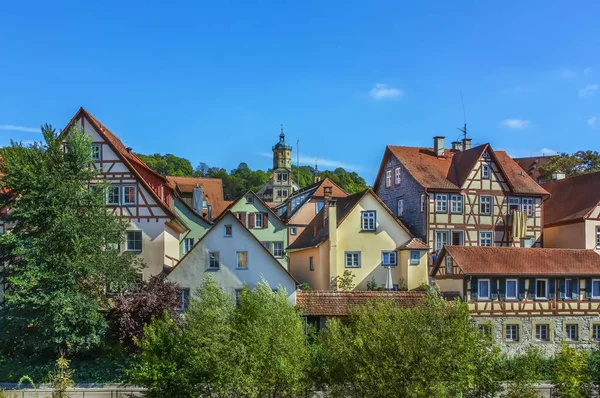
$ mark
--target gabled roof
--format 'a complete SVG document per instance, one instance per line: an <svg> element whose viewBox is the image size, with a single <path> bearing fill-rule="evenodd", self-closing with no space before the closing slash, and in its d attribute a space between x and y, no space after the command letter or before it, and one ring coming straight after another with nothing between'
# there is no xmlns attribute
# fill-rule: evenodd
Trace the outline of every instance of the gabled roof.
<svg viewBox="0 0 600 398"><path fill-rule="evenodd" d="M248 190L246 193L236 200L229 202L228 206L224 210L219 218L220 218L228 212L232 211L231 209L240 201L245 199L249 195L253 195L254 199L259 201L268 211L272 215L279 221L284 224L284 222L276 213L270 205L266 202L259 196L254 192L252 190Z"/></svg>
<svg viewBox="0 0 600 398"><path fill-rule="evenodd" d="M246 231L254 240L256 244L266 251L276 264L283 269L298 285L299 283L283 265L273 255L262 243L255 235L251 233L230 210L225 211L220 219L215 221L213 225L192 247L179 261L175 266L169 269L165 270L166 273L171 273L186 258L215 228L218 228L222 221L229 215Z"/></svg>
<svg viewBox="0 0 600 398"><path fill-rule="evenodd" d="M555 224L582 221L595 207L600 205L600 172L596 172L567 178L553 182L543 183L542 187L546 189L552 196L544 202L544 225L549 226Z"/></svg>
<svg viewBox="0 0 600 398"><path fill-rule="evenodd" d="M140 183L144 186L158 204L169 217L176 218L175 214L166 203L164 198L168 197L168 187L165 191L165 197L160 197L157 191L160 191L159 187L165 185L167 181L164 177L150 168L123 144L120 139L88 112L85 108L81 107L61 132L63 138L75 124L83 118L86 118L93 127L132 172Z"/></svg>
<svg viewBox="0 0 600 398"><path fill-rule="evenodd" d="M527 275L540 276L569 275L576 276L600 276L600 255L593 250L571 249L500 247L461 246L444 246L434 265L431 275L435 276L447 254L451 256L455 265L459 267L465 275L487 275L523 276Z"/></svg>
<svg viewBox="0 0 600 398"><path fill-rule="evenodd" d="M302 312L305 316L348 316L352 307L365 304L371 300L391 300L403 307L413 307L419 304L425 296L426 293L422 291L397 291L390 292L368 291L300 291L296 291L296 305Z"/></svg>
<svg viewBox="0 0 600 398"><path fill-rule="evenodd" d="M167 183L173 190L177 190L182 193L192 193L194 188L198 185L202 188L204 194L207 198L207 203L211 205L213 218L219 217L226 209L230 202L224 200L222 179L218 178L166 176Z"/></svg>
<svg viewBox="0 0 600 398"><path fill-rule="evenodd" d="M444 156L438 157L432 148L397 146L387 145L375 183L375 187L381 182L387 159L393 155L404 167L407 172L424 188L434 190L460 190L479 159L486 150L499 168L511 190L517 194L546 195L548 194L529 176L503 151L494 151L489 144L483 144L465 151L460 151L445 149Z"/></svg>
<svg viewBox="0 0 600 398"><path fill-rule="evenodd" d="M539 181L540 177L539 167L543 166L550 162L552 156L537 156L539 157L534 157L514 158L513 160L518 163L520 167L536 181Z"/></svg>
<svg viewBox="0 0 600 398"><path fill-rule="evenodd" d="M322 209L313 219L293 243L288 248L288 250L299 250L318 246L329 238L329 224L325 221L324 212ZM336 207L337 227L339 227L349 214L366 195L372 195L379 203L382 207L399 225L408 235L411 238L415 238L404 224L394 215L380 198L376 194L371 188L364 191L342 198L337 199Z"/></svg>
<svg viewBox="0 0 600 398"><path fill-rule="evenodd" d="M318 182L314 183L295 192L286 199L283 203L277 204L276 209L284 208L281 218L290 219L312 198L325 198L324 187L332 187L332 197L337 198L347 197L349 194L336 184L330 178L326 178ZM306 195L302 203L294 208L291 214L287 214L287 209L288 201Z"/></svg>
<svg viewBox="0 0 600 398"><path fill-rule="evenodd" d="M429 250L430 248L427 244L416 238L412 238L412 239L401 245L396 249L398 250Z"/></svg>

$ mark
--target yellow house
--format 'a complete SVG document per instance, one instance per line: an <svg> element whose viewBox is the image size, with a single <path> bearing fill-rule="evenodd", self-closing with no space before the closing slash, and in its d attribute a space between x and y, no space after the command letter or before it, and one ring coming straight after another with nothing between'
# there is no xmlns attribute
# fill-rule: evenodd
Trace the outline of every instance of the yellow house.
<svg viewBox="0 0 600 398"><path fill-rule="evenodd" d="M384 286L388 275L388 267L391 271L392 282L396 291L404 286L411 290L428 283L427 260L428 247L422 242L414 238L407 228L393 214L371 189L343 198L335 199L331 197L331 187L325 187L325 202L323 208L292 244L288 247L291 274L300 282L306 282L315 290L332 290L332 283L337 276L342 276L346 270L350 270L354 276L354 290L367 290L367 283L374 280L378 288Z"/></svg>

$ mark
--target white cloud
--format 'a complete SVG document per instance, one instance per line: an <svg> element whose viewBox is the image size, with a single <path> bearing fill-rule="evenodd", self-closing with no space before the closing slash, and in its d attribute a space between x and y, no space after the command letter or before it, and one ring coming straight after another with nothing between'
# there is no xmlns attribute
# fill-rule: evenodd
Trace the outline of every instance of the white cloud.
<svg viewBox="0 0 600 398"><path fill-rule="evenodd" d="M14 131L29 132L39 132L41 131L39 127L38 128L34 128L22 126L14 125L0 125L0 130Z"/></svg>
<svg viewBox="0 0 600 398"><path fill-rule="evenodd" d="M539 150L535 156L539 155L546 156L552 156L557 154L558 153L556 150L549 148L541 148L543 149Z"/></svg>
<svg viewBox="0 0 600 398"><path fill-rule="evenodd" d="M521 148L515 149L505 149L506 152L513 158L529 157L544 156L553 156L559 153L554 149L545 147L538 150L529 150Z"/></svg>
<svg viewBox="0 0 600 398"><path fill-rule="evenodd" d="M587 124L591 127L594 127L597 121L597 117L595 116L592 117L587 120Z"/></svg>
<svg viewBox="0 0 600 398"><path fill-rule="evenodd" d="M400 97L405 94L403 90L391 87L386 84L378 83L369 91L369 95L373 98L378 100L381 99L395 99Z"/></svg>
<svg viewBox="0 0 600 398"><path fill-rule="evenodd" d="M579 96L582 97L586 97L595 95L598 90L599 88L600 90L600 84L588 84L586 87L582 88L579 92Z"/></svg>
<svg viewBox="0 0 600 398"><path fill-rule="evenodd" d="M359 166L347 163L340 161L321 158L318 158L318 163L319 169L322 165L326 168L336 168L340 167L348 170L359 171L363 169ZM299 160L300 164L314 166L316 157L299 155ZM272 153L262 152L258 152L259 155L265 157L270 158L274 157ZM293 158L294 162L296 161L295 155Z"/></svg>
<svg viewBox="0 0 600 398"><path fill-rule="evenodd" d="M584 74L588 74L592 72L592 67L586 67L584 70Z"/></svg>
<svg viewBox="0 0 600 398"><path fill-rule="evenodd" d="M560 75L564 78L573 78L577 76L577 72L570 70L563 70L562 75Z"/></svg>
<svg viewBox="0 0 600 398"><path fill-rule="evenodd" d="M528 127L531 123L529 120L517 119L506 119L502 121L502 124L506 127L512 129L524 129Z"/></svg>

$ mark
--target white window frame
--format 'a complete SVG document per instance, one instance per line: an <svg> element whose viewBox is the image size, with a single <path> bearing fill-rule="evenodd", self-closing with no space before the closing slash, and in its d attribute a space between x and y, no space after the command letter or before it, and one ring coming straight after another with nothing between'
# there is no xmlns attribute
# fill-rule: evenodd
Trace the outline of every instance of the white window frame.
<svg viewBox="0 0 600 398"><path fill-rule="evenodd" d="M110 185L106 187L106 204L109 206L118 206L120 205L121 197L121 186L119 185ZM117 199L117 203L109 201L109 198L114 198L116 197ZM116 194L114 193L111 194L111 189L115 189L117 190Z"/></svg>
<svg viewBox="0 0 600 398"><path fill-rule="evenodd" d="M493 205L493 201L492 196L486 195L481 195L480 198L479 202L480 212L479 210L480 215L492 215L493 211L492 212ZM484 206L488 206L488 211L484 211ZM484 203L484 198L489 201L488 203Z"/></svg>
<svg viewBox="0 0 600 398"><path fill-rule="evenodd" d="M401 181L401 169L400 167L396 167L394 170L394 181L395 185L400 185Z"/></svg>
<svg viewBox="0 0 600 398"><path fill-rule="evenodd" d="M484 162L482 163L482 167L481 178L484 179L490 179L491 177L491 166L488 162Z"/></svg>
<svg viewBox="0 0 600 398"><path fill-rule="evenodd" d="M549 294L549 279L542 278L540 279L535 279L535 299L538 300L548 300ZM544 281L545 283L545 289L544 296L539 295L538 292L538 281Z"/></svg>
<svg viewBox="0 0 600 398"><path fill-rule="evenodd" d="M516 197L508 197L507 202L507 209L509 214L511 214L511 206L515 207L516 205L516 210L520 210L521 208L521 203L520 198Z"/></svg>
<svg viewBox="0 0 600 398"><path fill-rule="evenodd" d="M399 217L403 216L404 204L404 197L397 199L397 216Z"/></svg>
<svg viewBox="0 0 600 398"><path fill-rule="evenodd" d="M359 251L347 251L345 252L344 253L344 264L345 268L361 268L361 252ZM357 265L354 264L356 263Z"/></svg>
<svg viewBox="0 0 600 398"><path fill-rule="evenodd" d="M224 237L232 237L233 229L231 224L225 224L224 227ZM228 234L228 230L229 228L229 232Z"/></svg>
<svg viewBox="0 0 600 398"><path fill-rule="evenodd" d="M220 252L216 251L212 251L208 253L209 262L208 267L208 269L219 269L220 267ZM216 266L214 265L216 260Z"/></svg>
<svg viewBox="0 0 600 398"><path fill-rule="evenodd" d="M434 234L434 243L435 251L441 250L442 249L444 245L448 245L450 244L450 240L451 234L450 236L450 231L446 230L436 230ZM438 239L438 236L442 236L443 235L447 236L446 237L446 242L442 244L440 244L440 239Z"/></svg>
<svg viewBox="0 0 600 398"><path fill-rule="evenodd" d="M386 188L390 188L392 185L392 171L393 170L389 169L385 171L385 186Z"/></svg>
<svg viewBox="0 0 600 398"><path fill-rule="evenodd" d="M600 249L600 227L596 227L596 249Z"/></svg>
<svg viewBox="0 0 600 398"><path fill-rule="evenodd" d="M531 217L535 216L535 199L531 198L522 198L521 201L521 207L522 211L526 212Z"/></svg>
<svg viewBox="0 0 600 398"><path fill-rule="evenodd" d="M493 231L479 231L479 246L484 247L490 247L494 246L494 236ZM489 245L487 244L482 244L487 242L488 241L489 241ZM487 235L488 236L490 237L488 239Z"/></svg>
<svg viewBox="0 0 600 398"><path fill-rule="evenodd" d="M248 251L236 251L236 269L241 270L245 270L249 269L249 260ZM240 264L240 256L238 256L242 253L246 253L246 263L245 267L241 267Z"/></svg>
<svg viewBox="0 0 600 398"><path fill-rule="evenodd" d="M477 279L478 287L477 291L478 295L478 300L482 300L482 301L486 300L490 300L491 296L491 283L490 279ZM486 297L482 296L481 292L481 288L482 284L483 283L487 284L487 293L488 293Z"/></svg>
<svg viewBox="0 0 600 398"><path fill-rule="evenodd" d="M450 208L450 212L453 214L463 214L464 206L464 204L463 195L457 194L452 194L450 197L450 201L451 205Z"/></svg>
<svg viewBox="0 0 600 398"><path fill-rule="evenodd" d="M506 279L505 284L505 299L508 300L514 300L518 299L519 295L519 288L518 279ZM508 291L508 287L509 283L514 283L515 289L515 295L513 296L509 296Z"/></svg>
<svg viewBox="0 0 600 398"><path fill-rule="evenodd" d="M283 258L284 256L283 242L281 241L274 241L273 243L272 241L273 255L276 258Z"/></svg>
<svg viewBox="0 0 600 398"><path fill-rule="evenodd" d="M599 283L600 285L600 279L592 279L591 281L592 285L591 290L591 298L594 299L600 299L600 294L594 295L594 283ZM600 287L598 292L599 294L600 292Z"/></svg>
<svg viewBox="0 0 600 398"><path fill-rule="evenodd" d="M176 309L182 311L187 309L189 305L190 288L184 288L179 291L180 305L179 303Z"/></svg>
<svg viewBox="0 0 600 398"><path fill-rule="evenodd" d="M95 162L103 160L102 159L102 144L100 143L92 143L91 145L90 152L91 160ZM97 157L93 155L97 153Z"/></svg>
<svg viewBox="0 0 600 398"><path fill-rule="evenodd" d="M187 254L192 248L194 244L194 238L185 238L184 241L184 254Z"/></svg>
<svg viewBox="0 0 600 398"><path fill-rule="evenodd" d="M454 273L453 264L453 259L448 253L445 258L445 269L446 275L451 275Z"/></svg>
<svg viewBox="0 0 600 398"><path fill-rule="evenodd" d="M420 199L420 208L422 213L425 212L426 206L426 196L425 194L421 194Z"/></svg>
<svg viewBox="0 0 600 398"><path fill-rule="evenodd" d="M419 251L411 251L410 254L410 264L413 265L418 265L420 264L420 260L421 254Z"/></svg>
<svg viewBox="0 0 600 398"><path fill-rule="evenodd" d="M449 244L451 245L455 245L454 242L454 236L456 235L460 235L460 243L456 245L460 246L464 246L464 231L460 230L451 230L450 233Z"/></svg>
<svg viewBox="0 0 600 398"><path fill-rule="evenodd" d="M290 226L290 235L297 235L297 227L295 226Z"/></svg>
<svg viewBox="0 0 600 398"><path fill-rule="evenodd" d="M254 228L261 229L265 228L264 227L264 218L263 213L259 212L255 212L257 213L254 213ZM259 221L260 219L260 223Z"/></svg>
<svg viewBox="0 0 600 398"><path fill-rule="evenodd" d="M439 214L447 214L448 212L448 194L436 194L435 197L435 212Z"/></svg>
<svg viewBox="0 0 600 398"><path fill-rule="evenodd" d="M125 251L130 252L135 252L140 253L143 249L143 232L140 230L127 230L125 236ZM140 240L134 238L132 241L134 246L134 248L130 249L129 244L130 241L129 236L130 233L139 234L140 238L138 239ZM135 247L135 243L137 242L139 241L139 249Z"/></svg>
<svg viewBox="0 0 600 398"><path fill-rule="evenodd" d="M135 185L122 185L121 187L122 199L121 197L122 202L121 203L125 206L129 206L136 205L137 201L137 186ZM133 188L134 192L134 201L132 202L127 201L126 191L131 188Z"/></svg>
<svg viewBox="0 0 600 398"><path fill-rule="evenodd" d="M550 341L550 324L541 323L539 324L535 324L534 337L535 341L542 342L546 342ZM542 336L544 333L540 332L543 327L545 330L545 339L544 336ZM537 329L540 328L540 330Z"/></svg>
<svg viewBox="0 0 600 398"><path fill-rule="evenodd" d="M565 297L563 298L566 300L572 300L572 297L573 291L571 291L571 289L572 281L576 279L574 278L565 278L564 281L565 288L564 293ZM578 291L577 294L579 293Z"/></svg>
<svg viewBox="0 0 600 398"><path fill-rule="evenodd" d="M375 231L376 229L376 211L372 210L367 210L369 211L362 211L361 216L361 230L364 231Z"/></svg>
<svg viewBox="0 0 600 398"><path fill-rule="evenodd" d="M565 340L570 341L579 341L579 336L580 338L579 331L579 324L575 323L566 323L565 326ZM572 327L575 332L575 338L571 338L570 333L570 327L571 329Z"/></svg>
<svg viewBox="0 0 600 398"><path fill-rule="evenodd" d="M520 325L518 324L509 324L505 325L505 340L509 342L519 342L520 340ZM510 339L508 335L509 330L511 330L510 337ZM514 331L515 333L512 332ZM515 337L517 338L512 338Z"/></svg>
<svg viewBox="0 0 600 398"><path fill-rule="evenodd" d="M382 266L390 266L392 267L397 266L397 252L395 251L382 251ZM387 254L389 257L389 262L387 263L385 262L385 258Z"/></svg>

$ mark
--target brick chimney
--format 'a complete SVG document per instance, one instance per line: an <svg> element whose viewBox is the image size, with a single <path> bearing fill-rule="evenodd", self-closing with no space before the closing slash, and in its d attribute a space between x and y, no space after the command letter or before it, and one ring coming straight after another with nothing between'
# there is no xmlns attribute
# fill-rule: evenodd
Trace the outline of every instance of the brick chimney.
<svg viewBox="0 0 600 398"><path fill-rule="evenodd" d="M434 139L434 151L437 157L444 157L444 141L445 137L443 136L435 136Z"/></svg>
<svg viewBox="0 0 600 398"><path fill-rule="evenodd" d="M326 186L322 189L324 189L324 198L323 209L322 211L324 212L323 217L326 221L329 215L329 206L332 199L332 186Z"/></svg>
<svg viewBox="0 0 600 398"><path fill-rule="evenodd" d="M462 141L463 151L465 151L471 149L471 138L463 138Z"/></svg>

